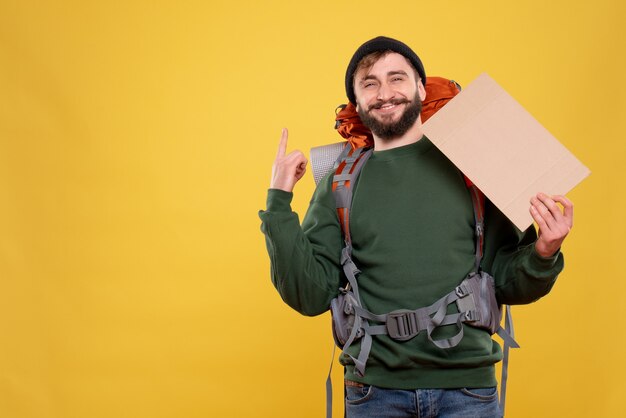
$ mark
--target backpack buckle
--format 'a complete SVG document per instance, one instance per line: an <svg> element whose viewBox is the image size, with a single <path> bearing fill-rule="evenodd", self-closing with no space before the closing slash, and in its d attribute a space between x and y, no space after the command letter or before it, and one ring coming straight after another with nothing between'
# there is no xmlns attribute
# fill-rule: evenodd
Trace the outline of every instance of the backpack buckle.
<svg viewBox="0 0 626 418"><path fill-rule="evenodd" d="M480 321L481 316L479 312L474 310L470 310L463 313L463 322L471 322Z"/></svg>
<svg viewBox="0 0 626 418"><path fill-rule="evenodd" d="M386 326L388 335L394 340L403 341L409 340L418 334L419 330L417 315L414 311L402 311L398 312L392 312L387 315Z"/></svg>
<svg viewBox="0 0 626 418"><path fill-rule="evenodd" d="M472 292L471 291L464 283L462 283L456 287L454 291L459 298L463 298Z"/></svg>
<svg viewBox="0 0 626 418"><path fill-rule="evenodd" d="M479 237L483 235L484 231L484 227L483 222L477 222L475 226L475 233L477 237Z"/></svg>

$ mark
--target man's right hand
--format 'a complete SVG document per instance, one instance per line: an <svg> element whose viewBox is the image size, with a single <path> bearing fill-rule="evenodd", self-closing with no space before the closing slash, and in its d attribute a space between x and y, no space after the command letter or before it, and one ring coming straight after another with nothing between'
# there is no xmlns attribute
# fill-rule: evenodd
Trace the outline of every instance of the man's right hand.
<svg viewBox="0 0 626 418"><path fill-rule="evenodd" d="M277 155L272 168L272 176L270 188L282 190L288 192L292 192L295 185L304 175L306 171L307 159L302 152L296 150L286 155L288 136L287 128L283 128Z"/></svg>

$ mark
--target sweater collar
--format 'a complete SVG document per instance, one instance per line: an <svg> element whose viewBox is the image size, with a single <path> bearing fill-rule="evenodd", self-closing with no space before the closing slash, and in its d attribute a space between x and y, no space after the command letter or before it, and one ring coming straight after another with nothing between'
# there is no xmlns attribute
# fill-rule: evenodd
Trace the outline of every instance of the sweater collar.
<svg viewBox="0 0 626 418"><path fill-rule="evenodd" d="M407 156L425 153L433 147L432 143L426 136L422 136L417 142L407 145L381 151L374 150L372 158L381 161L387 161Z"/></svg>

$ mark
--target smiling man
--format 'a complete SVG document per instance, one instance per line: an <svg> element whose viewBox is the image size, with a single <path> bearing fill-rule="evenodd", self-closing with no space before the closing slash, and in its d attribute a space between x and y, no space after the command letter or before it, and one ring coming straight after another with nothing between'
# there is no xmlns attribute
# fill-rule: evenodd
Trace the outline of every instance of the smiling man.
<svg viewBox="0 0 626 418"><path fill-rule="evenodd" d="M380 151L392 147L402 146L418 140L421 136L421 124L417 123L421 110L421 102L425 97L425 90L418 73L406 58L400 54L381 51L370 54L364 59L358 62L353 84L359 92L359 98L356 102L358 113L362 121L373 133L376 143L376 149Z"/></svg>
<svg viewBox="0 0 626 418"><path fill-rule="evenodd" d="M362 168L353 190L349 227L351 237L346 248L333 191L333 172L320 181L301 226L290 206L294 186L304 174L308 162L300 151L287 152L287 130L283 131L267 197L267 210L259 212L271 262L272 281L285 302L304 315L316 315L325 312L345 287L352 274L343 267L354 262L352 290L359 293L356 313L361 325L346 329L352 340L339 360L345 367L346 409L347 417L499 417L494 364L502 359L502 349L483 325L459 320L433 332L438 310L454 318L454 307L439 302L448 295L465 295L461 285L476 274L496 285L485 295L473 293L476 308L492 295L499 304L528 304L549 293L564 264L560 246L572 227L573 206L565 197L540 194L531 198L529 209L539 228L519 232L499 210L486 201L482 257L477 259L473 200L459 170L422 134L420 113L427 80L421 60L406 44L390 38L378 37L360 46L348 64L345 78L347 98L354 104L364 124L372 131L375 149ZM400 335L388 322L397 315L418 318L409 335Z"/></svg>

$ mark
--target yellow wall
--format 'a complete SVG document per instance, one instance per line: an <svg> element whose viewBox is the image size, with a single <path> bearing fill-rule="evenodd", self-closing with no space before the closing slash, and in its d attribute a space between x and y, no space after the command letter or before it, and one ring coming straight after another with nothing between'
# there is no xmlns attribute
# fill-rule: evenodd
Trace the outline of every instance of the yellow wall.
<svg viewBox="0 0 626 418"><path fill-rule="evenodd" d="M573 1L315 1L305 5L294 1L32 1L0 0L0 416L10 418L321 417L325 408L323 386L332 347L329 317L303 318L284 305L270 283L268 262L256 212L262 207L281 127L290 127L290 146L305 149L339 140L333 129L334 106L344 101L343 80L346 63L358 44L381 33L404 40L420 53L429 74L452 77L465 86L484 70L497 80L594 172L570 196L576 205L576 226L565 247L567 267L549 298L531 306L517 307L517 333L523 348L512 354L508 417L611 417L623 414L626 368L623 354L626 288L623 261L626 150L623 123L625 115L624 8L619 0ZM314 185L309 174L296 189L295 209L303 214Z"/></svg>

